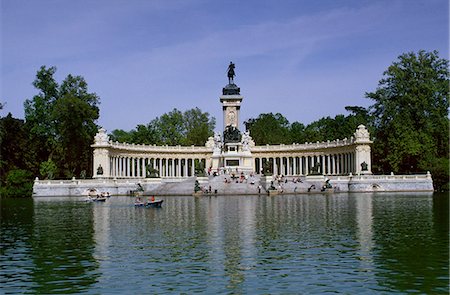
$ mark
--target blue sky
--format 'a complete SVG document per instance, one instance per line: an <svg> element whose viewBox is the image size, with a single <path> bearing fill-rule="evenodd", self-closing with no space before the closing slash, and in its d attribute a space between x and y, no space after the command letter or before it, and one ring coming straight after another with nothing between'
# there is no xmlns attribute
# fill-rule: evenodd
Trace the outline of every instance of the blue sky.
<svg viewBox="0 0 450 295"><path fill-rule="evenodd" d="M108 130L119 129L129 130L175 108L183 111L197 107L217 118L216 130L222 129L222 113L219 98L222 88L227 84L226 69L231 60L236 64L236 81L244 98L241 109L241 122L267 112L281 113L291 122L297 121L307 124L323 117L346 113L344 107L348 105L368 106L372 102L364 97L364 93L375 90L384 70L402 53L421 50L438 50L442 58L448 58L449 30L448 25L449 9L447 0L328 1L324 0L223 1L203 0L116 0L101 1L43 0L39 1L1 0L1 102L6 102L6 106L1 112L2 117L10 111L15 117L24 118L23 102L38 93L31 84L40 65L57 67L56 77L59 83L69 74L84 76L91 92L97 93L101 100L99 124Z"/></svg>

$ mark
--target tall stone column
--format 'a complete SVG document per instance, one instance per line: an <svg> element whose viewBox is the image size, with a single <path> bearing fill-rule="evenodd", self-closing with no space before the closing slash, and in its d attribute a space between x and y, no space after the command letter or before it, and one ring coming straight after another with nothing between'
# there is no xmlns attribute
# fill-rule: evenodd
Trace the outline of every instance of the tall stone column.
<svg viewBox="0 0 450 295"><path fill-rule="evenodd" d="M359 125L358 128L354 134L355 140L355 166L357 174L372 174L371 169L371 149L370 145L373 143L370 139L370 135L368 131L364 125Z"/></svg>
<svg viewBox="0 0 450 295"><path fill-rule="evenodd" d="M168 163L168 159L166 158L164 159L165 167L164 165L165 175L163 176L167 176L165 177L169 176Z"/></svg>
<svg viewBox="0 0 450 295"><path fill-rule="evenodd" d="M177 177L181 177L181 159L179 158L177 158Z"/></svg>
<svg viewBox="0 0 450 295"><path fill-rule="evenodd" d="M94 138L94 144L90 146L93 148L93 178L111 178L111 165L109 149L110 145L108 136L105 129L100 128Z"/></svg>
<svg viewBox="0 0 450 295"><path fill-rule="evenodd" d="M298 174L297 171L297 167L296 162L297 164L297 157L294 157L293 160L293 175L297 175Z"/></svg>
<svg viewBox="0 0 450 295"><path fill-rule="evenodd" d="M309 156L306 156L305 159L306 160L305 163L305 175L308 175L309 173Z"/></svg>
<svg viewBox="0 0 450 295"><path fill-rule="evenodd" d="M302 175L303 175L303 158L301 155L299 158L299 169L300 167L299 174Z"/></svg>

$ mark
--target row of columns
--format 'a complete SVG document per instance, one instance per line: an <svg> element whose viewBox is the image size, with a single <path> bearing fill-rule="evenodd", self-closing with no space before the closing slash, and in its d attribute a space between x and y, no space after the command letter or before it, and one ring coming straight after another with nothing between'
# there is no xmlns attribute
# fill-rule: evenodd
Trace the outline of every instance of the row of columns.
<svg viewBox="0 0 450 295"><path fill-rule="evenodd" d="M344 153L325 155L299 156L287 157L258 157L254 159L255 170L259 173L263 172L263 167L269 163L272 173L279 175L307 175L312 173L312 168L316 166L317 172L324 175L340 175L354 173L356 172L355 152L349 152L348 153Z"/></svg>
<svg viewBox="0 0 450 295"><path fill-rule="evenodd" d="M147 177L148 168L152 168L158 172L156 176L161 177L187 177L194 176L196 167L206 167L206 158L145 158L137 157L113 156L110 159L110 177L129 178L139 177L143 178Z"/></svg>

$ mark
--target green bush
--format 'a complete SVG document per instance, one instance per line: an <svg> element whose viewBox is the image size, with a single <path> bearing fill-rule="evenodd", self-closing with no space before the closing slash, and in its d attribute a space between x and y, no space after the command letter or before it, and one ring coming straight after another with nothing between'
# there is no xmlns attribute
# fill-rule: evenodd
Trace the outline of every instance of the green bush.
<svg viewBox="0 0 450 295"><path fill-rule="evenodd" d="M5 181L0 189L0 193L2 197L29 197L32 195L33 183L33 177L32 173L26 170L18 169L13 169L7 173Z"/></svg>

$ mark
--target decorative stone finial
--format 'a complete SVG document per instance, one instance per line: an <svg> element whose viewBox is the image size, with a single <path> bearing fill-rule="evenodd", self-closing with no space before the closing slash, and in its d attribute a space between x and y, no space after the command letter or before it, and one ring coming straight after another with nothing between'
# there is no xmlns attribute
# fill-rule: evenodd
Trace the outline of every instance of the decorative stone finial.
<svg viewBox="0 0 450 295"><path fill-rule="evenodd" d="M97 145L101 145L108 144L109 140L109 138L107 134L106 135L106 130L104 128L100 128L95 136L95 144Z"/></svg>
<svg viewBox="0 0 450 295"><path fill-rule="evenodd" d="M355 140L358 142L370 142L370 135L368 131L365 126L361 124L362 125L359 125L355 133L354 134Z"/></svg>

